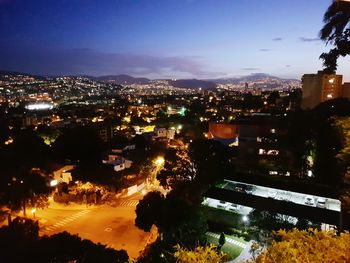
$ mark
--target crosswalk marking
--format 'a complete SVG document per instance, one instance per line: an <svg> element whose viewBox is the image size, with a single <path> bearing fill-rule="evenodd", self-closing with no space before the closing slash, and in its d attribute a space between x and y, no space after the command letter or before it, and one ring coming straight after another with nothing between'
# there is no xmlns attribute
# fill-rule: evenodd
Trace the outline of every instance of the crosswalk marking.
<svg viewBox="0 0 350 263"><path fill-rule="evenodd" d="M137 206L137 205L139 202L139 200L125 200L127 201L123 201L118 205L124 207Z"/></svg>
<svg viewBox="0 0 350 263"><path fill-rule="evenodd" d="M46 229L41 230L41 232L46 233L53 231L60 227L62 227L68 223L73 221L86 214L90 212L92 210L84 210L74 214L71 216L61 220L50 226L46 227L44 228Z"/></svg>
<svg viewBox="0 0 350 263"><path fill-rule="evenodd" d="M227 242L231 243L244 249L244 247L245 249L247 245L243 243L228 237L225 238L226 242ZM207 232L207 234L215 238L219 239L220 237L220 235L216 233L211 232Z"/></svg>

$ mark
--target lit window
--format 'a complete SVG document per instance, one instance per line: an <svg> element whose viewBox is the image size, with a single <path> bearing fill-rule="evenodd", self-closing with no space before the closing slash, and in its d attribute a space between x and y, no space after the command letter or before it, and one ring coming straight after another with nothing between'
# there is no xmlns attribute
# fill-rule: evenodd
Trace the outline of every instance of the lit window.
<svg viewBox="0 0 350 263"><path fill-rule="evenodd" d="M327 94L327 98L331 99L333 97L332 94Z"/></svg>
<svg viewBox="0 0 350 263"><path fill-rule="evenodd" d="M271 133L275 133L277 131L275 129L271 129L270 131Z"/></svg>
<svg viewBox="0 0 350 263"><path fill-rule="evenodd" d="M332 79L329 79L329 83L334 83L334 78L330 78Z"/></svg>

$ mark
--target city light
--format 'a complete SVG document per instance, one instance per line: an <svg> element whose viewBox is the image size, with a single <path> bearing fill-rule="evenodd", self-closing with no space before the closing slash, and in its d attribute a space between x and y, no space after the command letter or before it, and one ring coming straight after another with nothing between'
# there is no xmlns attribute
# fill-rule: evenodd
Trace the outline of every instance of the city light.
<svg viewBox="0 0 350 263"><path fill-rule="evenodd" d="M50 103L32 103L34 104L29 104L25 106L26 109L31 110L46 110L54 108L52 107L54 106Z"/></svg>
<svg viewBox="0 0 350 263"><path fill-rule="evenodd" d="M155 164L158 166L160 166L164 164L165 160L163 157L159 157L155 160Z"/></svg>
<svg viewBox="0 0 350 263"><path fill-rule="evenodd" d="M33 213L33 218L35 218L36 208L33 208L31 211L32 215Z"/></svg>
<svg viewBox="0 0 350 263"><path fill-rule="evenodd" d="M57 180L51 180L50 182L50 186L53 187L57 186L58 182Z"/></svg>

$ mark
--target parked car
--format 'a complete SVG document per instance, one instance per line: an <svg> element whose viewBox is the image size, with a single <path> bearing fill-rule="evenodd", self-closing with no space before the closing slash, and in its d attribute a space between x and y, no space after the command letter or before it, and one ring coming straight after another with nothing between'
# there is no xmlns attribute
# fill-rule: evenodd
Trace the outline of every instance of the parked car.
<svg viewBox="0 0 350 263"><path fill-rule="evenodd" d="M277 191L275 190L268 190L268 197L271 198L275 198L277 195Z"/></svg>
<svg viewBox="0 0 350 263"><path fill-rule="evenodd" d="M316 204L317 207L322 208L326 208L326 201L328 201L324 198L318 198Z"/></svg>
<svg viewBox="0 0 350 263"><path fill-rule="evenodd" d="M313 206L315 204L314 199L312 196L306 196L305 199L304 203L307 205Z"/></svg>
<svg viewBox="0 0 350 263"><path fill-rule="evenodd" d="M225 201L221 201L220 199L218 206L217 204L217 208L220 208L225 209L227 207L227 203Z"/></svg>
<svg viewBox="0 0 350 263"><path fill-rule="evenodd" d="M237 212L235 211L239 210L240 206L239 208L239 205L235 204L231 204L228 206L228 210L230 211Z"/></svg>

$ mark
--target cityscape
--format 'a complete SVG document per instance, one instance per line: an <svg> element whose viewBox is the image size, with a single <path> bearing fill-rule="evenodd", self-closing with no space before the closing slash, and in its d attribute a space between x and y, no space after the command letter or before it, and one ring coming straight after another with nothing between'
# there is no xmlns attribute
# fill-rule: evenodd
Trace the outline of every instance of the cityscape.
<svg viewBox="0 0 350 263"><path fill-rule="evenodd" d="M60 1L50 4L46 1L0 0L0 20L2 24L0 45L0 262L137 262L141 263L292 262L350 262L350 74L350 0L279 1L262 4L258 1L173 1ZM290 29L297 19L302 24ZM257 22L267 17L274 21Z"/></svg>

